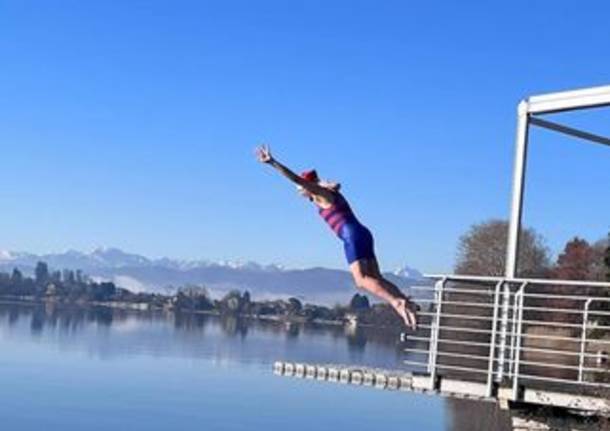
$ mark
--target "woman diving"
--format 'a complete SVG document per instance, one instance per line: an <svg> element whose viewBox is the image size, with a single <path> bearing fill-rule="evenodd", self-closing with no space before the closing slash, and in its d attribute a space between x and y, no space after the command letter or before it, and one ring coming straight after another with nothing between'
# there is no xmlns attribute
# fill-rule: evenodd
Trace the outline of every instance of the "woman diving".
<svg viewBox="0 0 610 431"><path fill-rule="evenodd" d="M317 206L320 215L335 233L343 242L347 260L356 285L390 304L409 328L416 329L416 306L400 291L398 287L383 277L380 271L376 256L374 252L374 243L372 235L368 229L358 221L345 198L339 191L341 185L321 181L315 170L306 171L299 176L275 159L267 146L262 146L257 149L257 157L260 162L270 165L296 185L301 195L309 200Z"/></svg>

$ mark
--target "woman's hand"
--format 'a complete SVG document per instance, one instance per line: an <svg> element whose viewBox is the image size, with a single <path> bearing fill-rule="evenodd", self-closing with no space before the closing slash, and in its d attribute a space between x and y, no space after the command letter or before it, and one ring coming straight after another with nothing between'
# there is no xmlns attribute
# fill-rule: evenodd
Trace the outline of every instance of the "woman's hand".
<svg viewBox="0 0 610 431"><path fill-rule="evenodd" d="M257 160L262 163L269 164L273 162L273 157L271 154L270 148L266 145L262 145L257 148L256 151Z"/></svg>

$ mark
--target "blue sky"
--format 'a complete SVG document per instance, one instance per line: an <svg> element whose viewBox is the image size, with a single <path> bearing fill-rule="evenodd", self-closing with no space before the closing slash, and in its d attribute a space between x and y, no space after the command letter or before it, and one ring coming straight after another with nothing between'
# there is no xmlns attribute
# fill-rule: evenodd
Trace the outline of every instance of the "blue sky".
<svg viewBox="0 0 610 431"><path fill-rule="evenodd" d="M151 256L221 259L249 259L295 266L344 266L341 246L305 201L298 198L292 187L252 158L255 144L268 141L279 159L298 170L315 166L323 177L340 181L361 219L375 232L381 265L388 269L406 263L429 272L451 270L457 239L472 223L508 215L517 101L527 95L610 83L609 30L607 22L610 6L605 2L547 2L263 1L65 1L0 1L0 135L2 143L0 182L2 249L44 252L114 246ZM554 251L576 234L595 241L609 230L610 150L537 131L533 133L524 221L543 234ZM609 134L610 109L586 115L567 114L564 121Z"/></svg>

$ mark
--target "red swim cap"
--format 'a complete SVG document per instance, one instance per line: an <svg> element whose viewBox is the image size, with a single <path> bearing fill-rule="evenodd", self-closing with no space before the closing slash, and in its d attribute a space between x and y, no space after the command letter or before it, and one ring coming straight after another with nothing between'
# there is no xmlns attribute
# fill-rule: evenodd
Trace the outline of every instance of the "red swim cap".
<svg viewBox="0 0 610 431"><path fill-rule="evenodd" d="M304 179L308 181L314 182L318 182L319 178L317 173L315 169L314 169L302 172L300 176Z"/></svg>

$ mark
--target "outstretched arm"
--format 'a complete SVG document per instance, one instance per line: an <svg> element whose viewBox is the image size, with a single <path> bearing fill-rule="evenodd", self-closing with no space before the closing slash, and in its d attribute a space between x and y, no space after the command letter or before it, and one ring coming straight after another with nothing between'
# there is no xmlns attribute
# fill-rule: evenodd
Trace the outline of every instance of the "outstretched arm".
<svg viewBox="0 0 610 431"><path fill-rule="evenodd" d="M257 147L257 158L262 163L268 164L274 168L290 181L297 185L302 187L307 191L313 194L323 197L331 201L335 198L329 190L311 181L306 180L278 161L271 155L270 149L266 146Z"/></svg>

